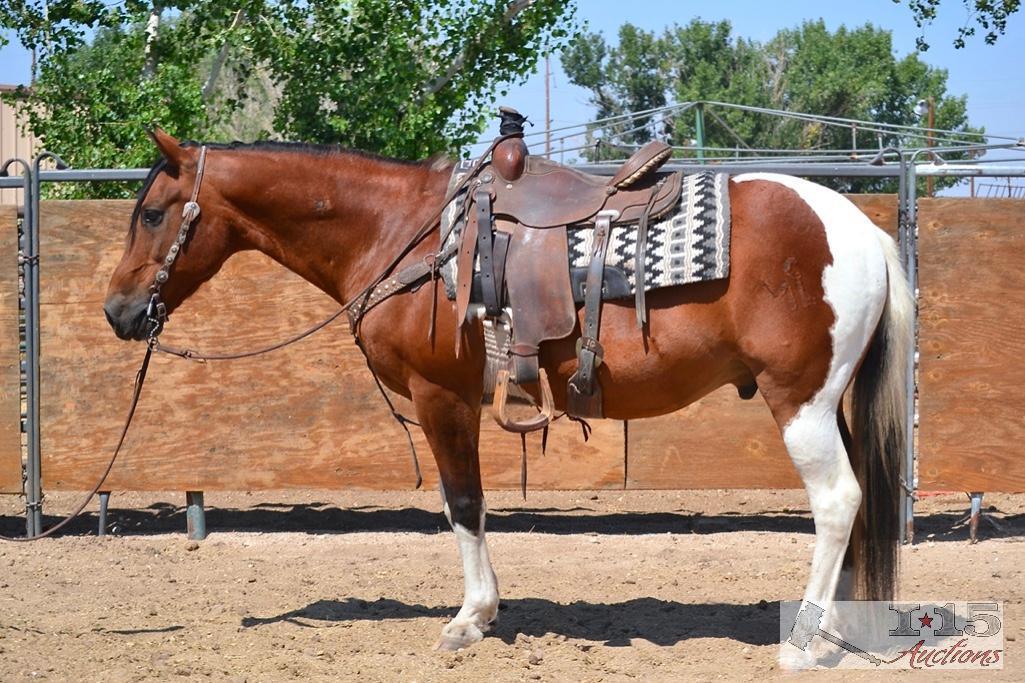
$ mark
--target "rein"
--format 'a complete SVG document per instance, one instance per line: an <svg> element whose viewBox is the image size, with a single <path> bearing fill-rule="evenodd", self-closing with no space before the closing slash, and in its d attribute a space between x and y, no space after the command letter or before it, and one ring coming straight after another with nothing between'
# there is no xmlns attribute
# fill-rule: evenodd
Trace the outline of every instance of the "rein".
<svg viewBox="0 0 1025 683"><path fill-rule="evenodd" d="M147 349L135 378L131 402L117 443L105 469L99 480L74 511L50 528L33 537L14 537L0 536L0 540L14 542L29 542L48 537L67 525L82 512L103 485L110 473L121 450L134 417L148 371L151 358L154 350L162 350L157 338L167 320L166 306L160 297L161 287L168 281L170 272L187 239L192 226L200 215L200 208L197 200L204 174L207 148L203 146L201 150L194 187L190 199L183 207L182 220L175 240L172 244L150 288L151 295L146 314L151 326L147 341Z"/></svg>
<svg viewBox="0 0 1025 683"><path fill-rule="evenodd" d="M300 333L275 344L258 349L230 354L211 354L165 346L158 339L168 319L167 307L161 296L161 289L169 279L171 269L182 251L193 226L201 213L198 197L205 171L207 146L201 147L194 186L190 199L184 206L178 232L150 286L150 298L146 312L150 327L145 354L135 377L131 402L116 446L99 480L74 511L46 530L33 537L11 537L0 535L0 541L17 542L31 542L50 536L66 526L83 511L103 485L112 470L126 438L137 408L154 351L198 362L242 359L269 353L291 345L326 327L344 314L348 314L351 331L378 388L387 404L392 415L404 429L412 453L417 489L423 482L414 444L408 425L419 425L398 412L373 368L358 332L360 323L368 311L391 296L418 283L427 277L436 278L436 265L452 254L441 251L391 276L396 267L439 225L441 216L451 200L473 180L496 145L503 140L504 136L496 139L476 161L465 178L447 193L439 208L421 226L407 243L372 282L333 314Z"/></svg>

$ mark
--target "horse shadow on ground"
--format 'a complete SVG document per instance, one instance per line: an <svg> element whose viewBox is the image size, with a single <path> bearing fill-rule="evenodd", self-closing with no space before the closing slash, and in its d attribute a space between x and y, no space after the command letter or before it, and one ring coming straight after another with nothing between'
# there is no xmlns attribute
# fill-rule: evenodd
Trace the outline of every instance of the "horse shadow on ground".
<svg viewBox="0 0 1025 683"><path fill-rule="evenodd" d="M671 533L680 534L706 534L739 531L751 531L814 534L814 523L806 510L786 508L777 511L733 512L709 515L688 511L652 512L600 512L581 507L569 509L513 507L489 510L487 524L489 532L530 532L561 535L574 534L626 535ZM442 512L411 507L395 508L360 506L344 509L326 503L315 502L303 504L259 504L242 509L210 507L205 511L208 531L303 532L314 534L382 532L450 533ZM184 507L168 503L157 503L141 509L123 509L111 506L108 517L108 531L115 534L130 535L183 532L186 526ZM945 512L915 517L915 539L934 541L968 541L968 529L959 512ZM999 525L999 529L983 522L980 526L980 538L1025 537L1025 514L1003 514L993 505L986 510ZM97 512L83 513L62 530L62 535L90 535L96 533L98 524ZM19 535L24 533L24 519L19 516L0 516L0 535ZM60 521L59 515L44 515L44 528Z"/></svg>
<svg viewBox="0 0 1025 683"><path fill-rule="evenodd" d="M502 599L498 619L490 634L511 645L520 633L530 636L561 635L570 638L600 642L608 646L630 646L632 639L642 639L661 646L670 646L682 641L698 638L728 638L752 645L770 645L779 643L780 603L763 601L753 604L729 604L723 603L691 604L646 597L614 603L596 603L580 601L564 604L538 598ZM315 628L323 624L365 621L405 620L423 618L451 619L459 610L454 606L428 606L384 598L373 601L349 598L343 600L319 600L299 609L268 617L245 617L240 624L244 629L279 623L287 623L302 627Z"/></svg>

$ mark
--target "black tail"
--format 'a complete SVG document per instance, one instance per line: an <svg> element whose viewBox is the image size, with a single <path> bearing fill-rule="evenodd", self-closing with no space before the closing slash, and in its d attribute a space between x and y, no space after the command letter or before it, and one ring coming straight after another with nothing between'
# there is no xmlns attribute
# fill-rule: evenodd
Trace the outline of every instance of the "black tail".
<svg viewBox="0 0 1025 683"><path fill-rule="evenodd" d="M858 596L864 599L883 600L893 599L897 579L900 536L901 464L905 450L907 423L907 393L906 372L912 337L913 300L893 240L880 231L888 267L888 294L883 313L855 380L852 397L853 436L852 465L863 490L863 501L852 536L850 548Z"/></svg>

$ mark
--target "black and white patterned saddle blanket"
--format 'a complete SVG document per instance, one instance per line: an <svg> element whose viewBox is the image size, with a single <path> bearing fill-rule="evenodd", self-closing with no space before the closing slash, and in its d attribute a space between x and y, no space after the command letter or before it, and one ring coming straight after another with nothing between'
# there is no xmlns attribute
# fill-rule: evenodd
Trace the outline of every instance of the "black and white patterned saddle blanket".
<svg viewBox="0 0 1025 683"><path fill-rule="evenodd" d="M685 176L679 205L668 215L649 224L645 258L645 291L693 283L727 278L729 274L730 218L728 175L709 171ZM613 298L633 296L636 287L635 258L637 243L637 225L613 226L606 255L606 281L610 268L621 273L628 287L613 288ZM577 227L570 225L568 229L568 266L574 281L583 277L589 265L593 234L592 227ZM445 247L454 249L462 232L466 192L456 196L442 215L441 228ZM452 257L441 268L448 299L455 299L457 274L456 258ZM455 186L469 170L471 163L463 162L454 170L451 187Z"/></svg>

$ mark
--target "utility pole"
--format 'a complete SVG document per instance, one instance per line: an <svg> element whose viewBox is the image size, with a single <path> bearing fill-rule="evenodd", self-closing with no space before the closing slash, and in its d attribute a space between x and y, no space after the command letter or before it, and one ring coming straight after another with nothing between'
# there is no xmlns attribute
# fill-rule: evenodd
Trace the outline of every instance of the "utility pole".
<svg viewBox="0 0 1025 683"><path fill-rule="evenodd" d="M549 58L547 55L545 58L545 157L551 160L551 111L550 80L550 65Z"/></svg>
<svg viewBox="0 0 1025 683"><path fill-rule="evenodd" d="M934 99L931 95L927 100L928 112L928 126L929 130L927 134L927 147L931 149L934 145L933 136L933 130L935 127L935 103ZM932 197L934 194L934 180L933 176L927 176L927 196ZM935 164L935 159L930 155L930 160Z"/></svg>
<svg viewBox="0 0 1025 683"><path fill-rule="evenodd" d="M695 116L695 122L697 155L698 163L703 164L705 163L704 149L705 145L704 116L704 102L699 102L694 106Z"/></svg>

